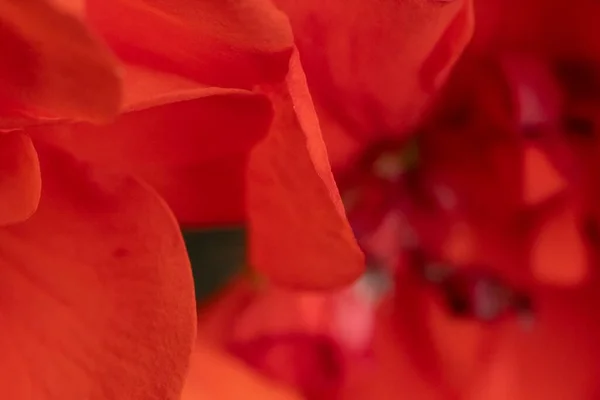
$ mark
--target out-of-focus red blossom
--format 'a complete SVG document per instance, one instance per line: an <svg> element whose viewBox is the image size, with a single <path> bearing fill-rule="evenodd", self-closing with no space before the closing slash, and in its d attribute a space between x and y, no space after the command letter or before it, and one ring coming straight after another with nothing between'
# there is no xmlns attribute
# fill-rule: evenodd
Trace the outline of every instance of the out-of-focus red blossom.
<svg viewBox="0 0 600 400"><path fill-rule="evenodd" d="M381 1L376 4L361 0L324 2L313 0L275 0L289 16L321 121L333 167L342 167L353 161L363 145L385 138L396 138L407 135L416 122L432 94L440 87L471 36L473 29L473 4L472 0L442 1Z"/></svg>
<svg viewBox="0 0 600 400"><path fill-rule="evenodd" d="M347 366L351 363L363 364L369 362L372 333L374 305L369 297L357 287L349 288L339 292L324 294L291 291L282 288L257 286L241 280L231 286L219 299L200 312L199 329L204 340L244 361L246 365L270 379L296 391L311 399L324 399L335 398L344 380Z"/></svg>
<svg viewBox="0 0 600 400"><path fill-rule="evenodd" d="M30 128L63 119L97 122L113 118L120 107L121 86L114 59L78 19L43 0L3 1L0 5L0 44L4 55L0 63L0 183L0 259L3 332L1 342L3 357L0 363L0 390L4 397L12 399L101 399L125 397L131 399L176 399L180 394L192 347L195 327L193 283L185 248L177 223L166 205L152 190L132 177L115 174L79 160L64 150L30 134Z"/></svg>
<svg viewBox="0 0 600 400"><path fill-rule="evenodd" d="M383 309L375 337L375 370L350 369L342 397L391 399L403 396L422 399L529 399L594 398L598 393L595 338L599 327L596 318L598 274L593 270L597 262L597 145L595 141L597 81L593 57L577 44L570 55L567 46L541 47L542 31L529 44L526 29L538 29L526 18L521 26L509 25L523 17L519 12L536 2L507 3L505 30L497 30L493 40L476 36L476 42L460 62L447 85L417 131L418 164L412 168L402 156L404 143L387 143L355 171L346 171L341 194L351 193L349 217L352 224L359 220L357 235L366 252L401 261L392 265L397 275L394 299ZM382 246L376 237L402 244L404 248ZM539 15L551 9L537 3ZM556 13L553 24L564 28ZM523 29L510 38L510 28Z"/></svg>
<svg viewBox="0 0 600 400"><path fill-rule="evenodd" d="M398 307L390 301L379 310L374 340L374 361L369 367L353 364L348 365L346 382L338 397L353 400L370 398L392 400L403 396L427 400L468 399L478 400L485 399L592 399L598 392L597 378L599 371L595 360L598 356L597 336L599 327L594 311L597 306L597 296L592 285L582 289L556 289L537 287L529 294L536 299L535 323L528 329L513 318L489 322L458 318L448 314L447 307L434 292L418 286L403 298L403 309L413 309L413 319L403 320L399 330L398 314L392 311Z"/></svg>
<svg viewBox="0 0 600 400"><path fill-rule="evenodd" d="M235 2L178 0L166 1L118 0L87 0L85 18L103 37L120 58L126 62L125 99L121 114L114 123L100 127L87 124L57 124L36 130L36 136L57 144L93 163L139 176L151 184L167 201L182 224L187 227L247 222L249 226L250 264L276 281L292 286L328 288L348 283L358 276L363 267L363 260L346 219L330 169L320 130L286 17L268 0L240 0Z"/></svg>

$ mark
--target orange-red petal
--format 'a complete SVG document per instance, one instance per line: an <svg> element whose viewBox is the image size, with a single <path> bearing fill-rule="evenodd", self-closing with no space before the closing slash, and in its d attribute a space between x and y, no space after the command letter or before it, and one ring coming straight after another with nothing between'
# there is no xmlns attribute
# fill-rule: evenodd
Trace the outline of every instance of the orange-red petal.
<svg viewBox="0 0 600 400"><path fill-rule="evenodd" d="M441 83L465 46L473 30L472 0L460 0L452 2L426 1L382 1L375 4L362 0L324 2L319 0L275 0L289 16L310 86L316 103L321 105L349 131L363 141L400 136L417 120L432 91Z"/></svg>
<svg viewBox="0 0 600 400"><path fill-rule="evenodd" d="M547 284L572 285L581 283L589 274L589 269L586 246L578 224L577 214L574 208L567 205L550 215L542 223L532 245L531 252L531 266L533 275L539 282Z"/></svg>
<svg viewBox="0 0 600 400"><path fill-rule="evenodd" d="M23 221L32 215L38 206L41 190L41 181L38 158L34 147L29 137L19 132L0 134L0 226Z"/></svg>
<svg viewBox="0 0 600 400"><path fill-rule="evenodd" d="M4 107L3 115L10 111L20 111L25 113L95 121L104 121L114 116L119 109L121 88L120 82L113 58L107 49L97 41L80 20L69 14L56 8L45 0L21 0L0 2L0 49L4 55L0 63L0 85L2 89L0 104Z"/></svg>
<svg viewBox="0 0 600 400"><path fill-rule="evenodd" d="M212 346L200 334L192 358L191 367L183 393L182 400L238 400L242 399L255 400L300 400L300 396L289 390L259 375L241 362Z"/></svg>
<svg viewBox="0 0 600 400"><path fill-rule="evenodd" d="M220 86L249 88L256 83L283 79L287 70L287 63L293 44L290 27L284 15L273 6L269 0L244 0L232 1L210 0L174 0L168 1L146 0L87 0L87 16L92 25L99 30L120 57L129 62L188 77L204 83Z"/></svg>
<svg viewBox="0 0 600 400"><path fill-rule="evenodd" d="M524 157L524 200L526 204L535 205L557 194L566 188L567 184L563 177L551 163L547 156L534 146L526 145Z"/></svg>
<svg viewBox="0 0 600 400"><path fill-rule="evenodd" d="M0 229L0 256L2 327L0 338L3 360L0 364L0 390L6 399L74 400L87 399L175 400L179 398L195 335L195 310L193 284L189 263L177 223L161 199L132 179L107 174L77 161L67 153L36 142L44 183L38 211L27 222Z"/></svg>
<svg viewBox="0 0 600 400"><path fill-rule="evenodd" d="M378 313L373 350L374 360L369 363L353 363L349 364L348 376L339 397L348 400L365 400L369 399L386 400L394 400L400 398L406 398L424 400L444 400L449 398L442 388L434 385L421 374L422 371L415 367L414 361L406 350L403 342L398 339L397 325L390 319L394 316L389 307L390 303L386 303Z"/></svg>
<svg viewBox="0 0 600 400"><path fill-rule="evenodd" d="M182 224L189 225L241 222L245 219L244 200L244 188L246 161L250 149L267 133L272 114L270 103L266 97L243 90L199 87L187 88L184 83L171 81L169 88L179 88L168 93L146 89L143 93L153 94L140 103L142 92L128 95L130 112L125 113L111 125L97 126L86 124L66 124L32 129L31 133L42 140L49 141L69 150L81 158L112 169L133 174L142 178L152 185L166 200Z"/></svg>
<svg viewBox="0 0 600 400"><path fill-rule="evenodd" d="M561 400L565 399L584 400L595 398L598 392L598 348L597 343L598 331L597 306L598 308L597 287L592 285L582 290L561 290L541 288L534 293L536 311L532 327L524 330L517 324L504 324L495 328L501 331L493 355L480 380L472 386L469 395L462 397L469 400L487 399L492 400Z"/></svg>
<svg viewBox="0 0 600 400"><path fill-rule="evenodd" d="M305 288L329 288L349 283L359 276L364 266L363 256L356 243L345 214L330 168L318 122L298 57L293 55L286 84L268 90L275 107L275 118L268 136L252 151L248 174L248 200L250 231L250 261L253 267L279 283Z"/></svg>

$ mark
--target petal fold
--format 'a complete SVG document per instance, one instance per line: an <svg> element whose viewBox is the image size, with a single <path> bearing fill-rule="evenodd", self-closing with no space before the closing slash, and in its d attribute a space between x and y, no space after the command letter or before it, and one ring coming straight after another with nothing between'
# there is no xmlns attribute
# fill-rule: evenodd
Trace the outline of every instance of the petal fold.
<svg viewBox="0 0 600 400"><path fill-rule="evenodd" d="M232 1L210 0L173 0L169 1L147 0L87 0L87 17L94 27L99 30L120 57L129 62L180 75L205 83L217 86L249 88L256 83L283 79L287 70L287 61L292 50L293 40L288 22L284 15L267 0L242 0Z"/></svg>
<svg viewBox="0 0 600 400"><path fill-rule="evenodd" d="M329 288L346 284L357 278L363 270L364 260L348 223L330 167L320 129L299 59L296 54L292 59L286 85L272 88L269 93L275 108L275 118L268 136L252 151L248 172L248 202L250 229L250 261L253 267L279 283L305 288Z"/></svg>
<svg viewBox="0 0 600 400"><path fill-rule="evenodd" d="M23 0L0 2L0 49L5 56L0 63L0 84L3 90L0 96L0 103L5 109L22 112L29 115L55 116L97 122L103 122L114 117L120 105L121 87L115 61L109 51L97 41L80 20L67 12L57 9L45 0Z"/></svg>
<svg viewBox="0 0 600 400"><path fill-rule="evenodd" d="M252 148L267 132L272 115L271 105L265 96L239 89L206 88L202 87L188 88L184 85L182 90L168 92L156 91L154 95L146 97L143 103L138 102L140 92L130 97L132 111L125 113L111 125L99 126L84 123L78 124L65 124L30 129L31 134L40 139L69 150L80 158L114 170L133 174L149 183L163 196L182 224L189 226L201 226L206 224L243 222L245 215L244 205L245 171L248 154ZM153 90L145 89L150 94Z"/></svg>

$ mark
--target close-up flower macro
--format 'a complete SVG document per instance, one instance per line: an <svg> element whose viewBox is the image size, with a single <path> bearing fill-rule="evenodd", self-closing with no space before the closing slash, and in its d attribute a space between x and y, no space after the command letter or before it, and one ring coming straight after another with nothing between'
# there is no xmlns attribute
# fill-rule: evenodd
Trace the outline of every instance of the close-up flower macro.
<svg viewBox="0 0 600 400"><path fill-rule="evenodd" d="M600 400L600 229L600 87L600 3L595 0L177 0L0 0L0 394L7 400Z"/></svg>

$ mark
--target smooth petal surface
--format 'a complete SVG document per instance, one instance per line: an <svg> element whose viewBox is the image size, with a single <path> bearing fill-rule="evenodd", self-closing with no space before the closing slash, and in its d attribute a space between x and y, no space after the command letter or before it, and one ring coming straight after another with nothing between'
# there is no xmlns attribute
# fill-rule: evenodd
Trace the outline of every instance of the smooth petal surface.
<svg viewBox="0 0 600 400"><path fill-rule="evenodd" d="M289 390L261 376L239 361L215 347L212 347L200 334L193 354L191 367L183 393L182 400L238 400L242 399L255 400L300 400L300 396Z"/></svg>
<svg viewBox="0 0 600 400"><path fill-rule="evenodd" d="M541 225L532 245L530 257L532 272L536 279L545 284L557 285L576 285L583 281L590 273L589 269L586 245L578 225L577 212L567 204L548 217Z"/></svg>
<svg viewBox="0 0 600 400"><path fill-rule="evenodd" d="M177 223L162 200L132 179L105 174L77 161L62 151L37 143L44 185L38 211L27 222L0 229L2 334L0 338L3 360L0 364L0 390L6 398L29 400L99 400L120 399L143 400L172 400L179 399L195 335L195 309L192 276L184 245Z"/></svg>
<svg viewBox="0 0 600 400"><path fill-rule="evenodd" d="M172 88L181 84L182 89L165 92L147 88L142 92L127 94L128 106L132 111L125 113L112 124L105 126L96 126L88 124L65 124L31 130L32 134L69 150L81 158L115 170L130 173L142 178L152 185L166 200L182 224L194 226L209 224L241 222L245 220L244 197L246 159L251 148L266 134L272 115L271 107L266 97L237 89L203 88L186 88L184 83L171 82ZM153 94L145 97L141 93Z"/></svg>
<svg viewBox="0 0 600 400"><path fill-rule="evenodd" d="M277 4L289 15L296 40L315 102L324 108L352 134L364 141L405 134L405 129L415 123L433 90L437 89L469 40L473 29L472 0L462 0L447 2L412 0L400 1L384 0L374 3L364 0L334 1L304 0L275 0Z"/></svg>
<svg viewBox="0 0 600 400"><path fill-rule="evenodd" d="M35 115L40 113L44 116L54 116L99 122L112 118L118 110L121 92L120 82L113 58L106 48L97 41L80 20L73 16L54 7L45 0L21 0L0 2L0 51L5 55L0 62L0 84L3 89L0 99L0 104L5 108L4 113L9 109Z"/></svg>
<svg viewBox="0 0 600 400"><path fill-rule="evenodd" d="M523 173L524 187L524 199L525 203L534 205L539 203L562 191L567 187L567 183L564 178L551 163L547 156L534 146L526 146L524 150L524 169Z"/></svg>
<svg viewBox="0 0 600 400"><path fill-rule="evenodd" d="M238 0L232 1L210 0L87 0L87 17L94 27L99 30L119 56L129 62L188 77L210 85L249 88L256 83L281 80L287 71L287 62L293 46L293 39L287 18L268 0Z"/></svg>
<svg viewBox="0 0 600 400"><path fill-rule="evenodd" d="M387 302L378 313L373 350L375 355L372 363L360 364L349 364L348 377L339 397L348 400L365 400L369 399L386 400L395 400L401 398L406 398L424 400L444 400L449 398L448 394L442 388L432 385L430 381L423 377L408 354L402 342L398 341L397 325L391 319L393 315Z"/></svg>
<svg viewBox="0 0 600 400"><path fill-rule="evenodd" d="M275 108L275 118L268 136L252 151L248 173L248 202L251 246L250 261L252 266L279 283L305 288L329 288L349 283L359 276L364 266L363 256L354 238L348 222L332 175L317 119L298 58L293 56L286 85L267 90Z"/></svg>
<svg viewBox="0 0 600 400"><path fill-rule="evenodd" d="M596 309L598 304L597 286L588 286L582 290L560 290L544 288L537 289L535 294L536 312L532 328L528 331L515 324L498 326L501 335L495 346L493 359L483 371L480 381L475 383L463 398L470 400L506 400L561 400L565 399L584 400L596 398L598 391L598 325Z"/></svg>
<svg viewBox="0 0 600 400"><path fill-rule="evenodd" d="M31 216L37 208L41 192L41 179L38 158L34 147L29 137L21 133L15 132L11 133L0 134L0 226L23 221Z"/></svg>

